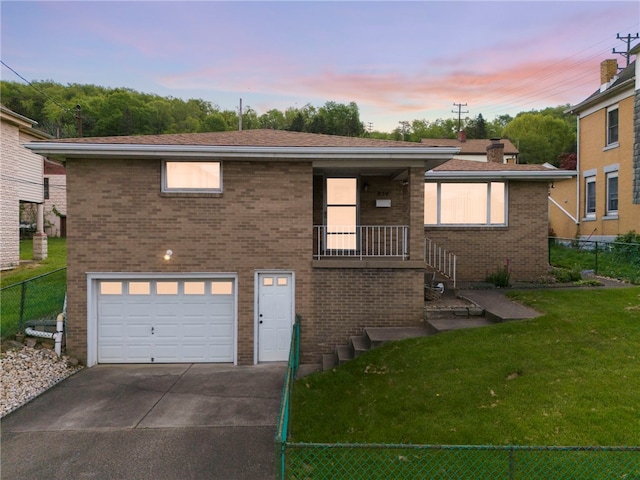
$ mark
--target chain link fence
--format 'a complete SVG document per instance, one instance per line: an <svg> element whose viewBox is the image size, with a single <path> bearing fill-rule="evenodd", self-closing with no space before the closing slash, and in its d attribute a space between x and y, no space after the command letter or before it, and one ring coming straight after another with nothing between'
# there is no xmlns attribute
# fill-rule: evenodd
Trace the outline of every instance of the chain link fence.
<svg viewBox="0 0 640 480"><path fill-rule="evenodd" d="M594 274L628 281L635 284L640 284L640 243L628 241L604 241L584 240L549 237L549 263L554 266L569 269L578 269L584 271L592 271Z"/></svg>
<svg viewBox="0 0 640 480"><path fill-rule="evenodd" d="M544 447L522 446L440 446L361 444L322 444L286 443L283 454L285 463L283 479L334 480L338 479L353 480L425 479L436 480L464 479L485 480L579 480L640 479L640 447Z"/></svg>
<svg viewBox="0 0 640 480"><path fill-rule="evenodd" d="M33 325L45 323L49 321L55 321L57 315L63 311L66 288L66 268L62 268L0 289L0 304L2 337L7 338L24 331L26 324Z"/></svg>
<svg viewBox="0 0 640 480"><path fill-rule="evenodd" d="M446 480L472 479L477 480L640 480L640 446L498 446L486 445L470 446L374 444L329 444L292 442L288 440L291 393L299 365L300 327L300 317L297 316L292 335L289 362L285 378L275 440L276 454L276 479L283 480L409 480L415 479Z"/></svg>

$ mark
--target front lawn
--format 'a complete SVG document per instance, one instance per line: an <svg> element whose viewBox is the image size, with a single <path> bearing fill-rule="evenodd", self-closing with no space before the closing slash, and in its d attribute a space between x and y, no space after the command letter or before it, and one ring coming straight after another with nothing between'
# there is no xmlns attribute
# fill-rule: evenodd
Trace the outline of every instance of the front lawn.
<svg viewBox="0 0 640 480"><path fill-rule="evenodd" d="M574 290L532 290L512 293L516 299L546 313L535 320L507 323L393 343L369 352L335 370L310 375L297 381L293 393L291 420L292 441L438 444L593 445L638 445L640 426L640 288Z"/></svg>

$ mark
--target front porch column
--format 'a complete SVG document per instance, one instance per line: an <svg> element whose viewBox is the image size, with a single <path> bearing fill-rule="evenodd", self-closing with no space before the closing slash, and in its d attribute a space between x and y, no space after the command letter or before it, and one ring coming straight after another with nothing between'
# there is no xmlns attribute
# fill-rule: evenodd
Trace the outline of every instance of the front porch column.
<svg viewBox="0 0 640 480"><path fill-rule="evenodd" d="M33 260L43 260L47 258L48 254L48 245L47 236L44 230L44 206L42 203L37 205L36 232L33 237Z"/></svg>
<svg viewBox="0 0 640 480"><path fill-rule="evenodd" d="M424 176L425 170L422 168L413 167L409 169L409 182L408 186L410 195L409 208L409 251L411 260L420 261L425 261L424 252Z"/></svg>

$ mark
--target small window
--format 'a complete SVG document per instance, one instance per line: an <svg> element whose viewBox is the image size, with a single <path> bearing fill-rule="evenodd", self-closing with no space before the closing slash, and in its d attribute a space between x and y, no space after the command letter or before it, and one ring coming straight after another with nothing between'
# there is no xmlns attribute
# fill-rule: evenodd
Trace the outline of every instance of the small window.
<svg viewBox="0 0 640 480"><path fill-rule="evenodd" d="M49 179L50 178L46 177L43 179L44 195L44 199L49 199L50 197L50 192Z"/></svg>
<svg viewBox="0 0 640 480"><path fill-rule="evenodd" d="M156 293L159 295L176 295L178 292L178 283L173 281L171 282L156 282Z"/></svg>
<svg viewBox="0 0 640 480"><path fill-rule="evenodd" d="M216 281L212 282L211 287L211 293L214 295L231 295L233 292L233 281L229 280L227 281Z"/></svg>
<svg viewBox="0 0 640 480"><path fill-rule="evenodd" d="M129 295L150 295L150 282L129 282Z"/></svg>
<svg viewBox="0 0 640 480"><path fill-rule="evenodd" d="M184 282L184 295L204 295L205 291L205 281L198 281L196 282Z"/></svg>
<svg viewBox="0 0 640 480"><path fill-rule="evenodd" d="M614 215L618 213L618 172L611 172L606 174L606 179L607 213L609 215Z"/></svg>
<svg viewBox="0 0 640 480"><path fill-rule="evenodd" d="M271 277L264 277L263 280L263 286L273 286L274 284L274 279Z"/></svg>
<svg viewBox="0 0 640 480"><path fill-rule="evenodd" d="M596 209L596 176L585 177L585 211L587 217L595 217Z"/></svg>
<svg viewBox="0 0 640 480"><path fill-rule="evenodd" d="M288 284L288 278L286 277L278 277L277 280L277 285L280 286L287 286Z"/></svg>
<svg viewBox="0 0 640 480"><path fill-rule="evenodd" d="M619 117L618 116L618 107L616 106L614 107L609 107L607 110L607 145L617 144L618 142Z"/></svg>
<svg viewBox="0 0 640 480"><path fill-rule="evenodd" d="M118 295L122 294L122 282L110 282L104 281L100 283L100 293L103 295Z"/></svg>
<svg viewBox="0 0 640 480"><path fill-rule="evenodd" d="M221 192L222 188L221 173L221 162L194 162L172 161L165 161L163 164L163 192Z"/></svg>

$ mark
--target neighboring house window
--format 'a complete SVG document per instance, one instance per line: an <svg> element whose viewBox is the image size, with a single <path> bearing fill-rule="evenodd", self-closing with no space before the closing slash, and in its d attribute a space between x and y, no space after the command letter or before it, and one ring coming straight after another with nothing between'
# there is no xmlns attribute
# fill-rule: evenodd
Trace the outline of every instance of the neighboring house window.
<svg viewBox="0 0 640 480"><path fill-rule="evenodd" d="M202 162L164 161L163 166L162 192L222 192L221 162Z"/></svg>
<svg viewBox="0 0 640 480"><path fill-rule="evenodd" d="M614 165L606 166L604 169L606 181L606 215L611 216L617 216L618 212L618 177L619 163Z"/></svg>
<svg viewBox="0 0 640 480"><path fill-rule="evenodd" d="M429 225L506 225L507 188L505 182L453 183L430 183L425 183L425 201L424 224Z"/></svg>
<svg viewBox="0 0 640 480"><path fill-rule="evenodd" d="M618 106L617 106L607 108L607 145L618 144L618 127L619 123L618 118Z"/></svg>
<svg viewBox="0 0 640 480"><path fill-rule="evenodd" d="M326 248L333 250L355 250L357 243L357 178L326 178Z"/></svg>
<svg viewBox="0 0 640 480"><path fill-rule="evenodd" d="M596 178L595 174L591 175L585 175L585 216L591 218L595 218L596 208Z"/></svg>
<svg viewBox="0 0 640 480"><path fill-rule="evenodd" d="M49 179L50 178L46 177L43 179L44 195L44 199L49 199L50 197L49 183Z"/></svg>

